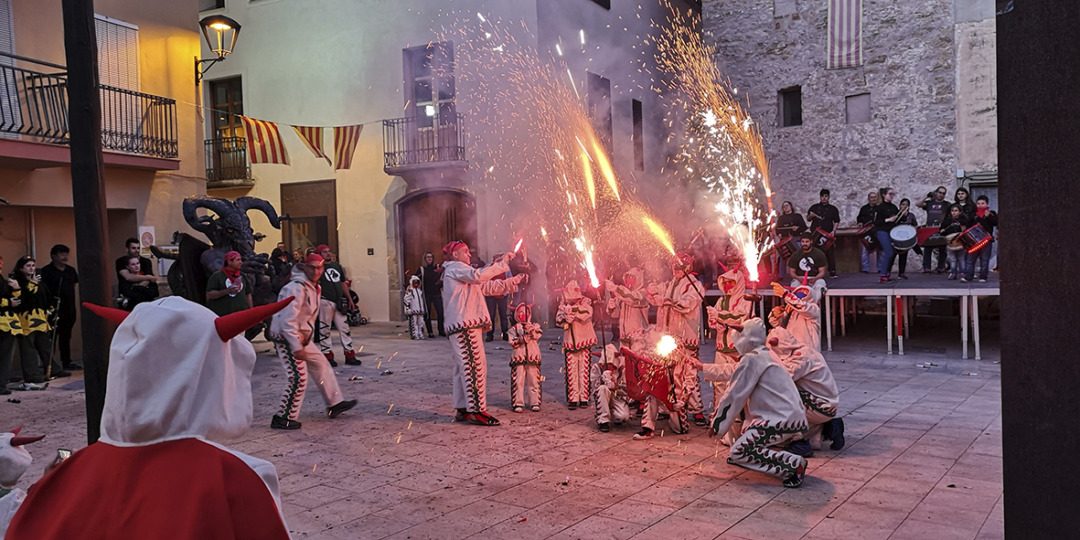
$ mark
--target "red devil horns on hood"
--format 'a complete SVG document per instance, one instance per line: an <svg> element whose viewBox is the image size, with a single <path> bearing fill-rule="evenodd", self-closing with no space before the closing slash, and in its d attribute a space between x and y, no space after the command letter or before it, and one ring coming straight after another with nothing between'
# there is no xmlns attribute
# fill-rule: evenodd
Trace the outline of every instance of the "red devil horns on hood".
<svg viewBox="0 0 1080 540"><path fill-rule="evenodd" d="M259 322L271 316L282 309L295 298L291 296L283 300L273 303L255 307L215 318L215 327L219 338L225 343L237 335L254 326ZM83 302L83 306L105 319L118 325L124 322L130 312Z"/></svg>
<svg viewBox="0 0 1080 540"><path fill-rule="evenodd" d="M221 340L226 342L279 311L291 302L295 297L291 296L287 298L274 303L258 306L219 317L215 321L216 330Z"/></svg>
<svg viewBox="0 0 1080 540"><path fill-rule="evenodd" d="M9 431L15 436L11 439L10 444L12 446L20 446L38 441L44 438L46 435L30 436L18 436L18 434L21 430L23 426L19 426Z"/></svg>

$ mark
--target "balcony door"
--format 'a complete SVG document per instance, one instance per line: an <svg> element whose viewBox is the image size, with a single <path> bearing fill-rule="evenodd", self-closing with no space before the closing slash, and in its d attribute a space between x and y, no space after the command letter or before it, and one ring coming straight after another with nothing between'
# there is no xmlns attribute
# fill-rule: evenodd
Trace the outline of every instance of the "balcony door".
<svg viewBox="0 0 1080 540"><path fill-rule="evenodd" d="M242 82L240 77L234 77L209 82L213 119L212 124L213 134L207 148L207 157L209 161L207 171L209 181L244 179L248 177L245 135L240 117L243 113L243 105Z"/></svg>
<svg viewBox="0 0 1080 540"><path fill-rule="evenodd" d="M476 200L473 196L459 191L445 190L432 190L418 193L407 197L398 203L398 238L401 243L399 247L404 270L414 271L419 267L426 251L432 251L436 256L436 261L442 261L441 248L447 243L453 240L460 240L475 248L478 236L477 231Z"/></svg>
<svg viewBox="0 0 1080 540"><path fill-rule="evenodd" d="M334 253L338 253L336 193L336 181L332 179L306 182L286 183L280 185L281 205L279 210L282 215L288 214L291 219L281 222L287 249L292 250L298 249L302 251L326 243Z"/></svg>
<svg viewBox="0 0 1080 540"><path fill-rule="evenodd" d="M405 107L408 122L405 137L405 145L411 156L407 159L407 163L424 163L454 160L459 143L457 114L455 102L456 96L456 86L453 66L454 54L452 42L437 42L404 50L405 94Z"/></svg>

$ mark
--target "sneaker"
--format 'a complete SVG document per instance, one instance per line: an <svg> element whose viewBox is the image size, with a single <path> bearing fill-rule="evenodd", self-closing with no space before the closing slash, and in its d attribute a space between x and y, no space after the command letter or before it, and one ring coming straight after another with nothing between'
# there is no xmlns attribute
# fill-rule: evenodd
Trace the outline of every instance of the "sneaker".
<svg viewBox="0 0 1080 540"><path fill-rule="evenodd" d="M568 409L571 410L576 410L578 405L577 402L569 402L568 405Z"/></svg>
<svg viewBox="0 0 1080 540"><path fill-rule="evenodd" d="M301 422L278 415L274 415L270 424L271 429L288 430L295 430L301 428Z"/></svg>
<svg viewBox="0 0 1080 540"><path fill-rule="evenodd" d="M805 440L798 440L791 443L785 447L785 451L807 458L813 457L814 453L813 449L809 442Z"/></svg>
<svg viewBox="0 0 1080 540"><path fill-rule="evenodd" d="M899 275L898 273L898 278L901 279L908 279L908 278L905 273L900 273Z"/></svg>
<svg viewBox="0 0 1080 540"><path fill-rule="evenodd" d="M50 380L56 379L59 378L64 378L69 377L73 374L69 371L60 371L60 372L52 374L50 378Z"/></svg>
<svg viewBox="0 0 1080 540"><path fill-rule="evenodd" d="M583 409L589 408L588 407L588 401L582 401L578 403L578 408Z"/></svg>
<svg viewBox="0 0 1080 540"><path fill-rule="evenodd" d="M48 388L48 382L37 383L27 382L21 382L12 389L19 391L37 391L44 390Z"/></svg>
<svg viewBox="0 0 1080 540"><path fill-rule="evenodd" d="M466 409L462 408L460 409L456 409L456 413L453 421L458 422L462 422L466 420L468 416Z"/></svg>
<svg viewBox="0 0 1080 540"><path fill-rule="evenodd" d="M602 422L604 423L599 423L598 426L599 431L600 431L605 433L610 432L610 423L606 422Z"/></svg>
<svg viewBox="0 0 1080 540"><path fill-rule="evenodd" d="M805 465L801 465L797 470L797 471L783 480L783 486L789 488L799 488L802 484L805 473Z"/></svg>
<svg viewBox="0 0 1080 540"><path fill-rule="evenodd" d="M336 418L346 411L350 410L356 406L358 402L355 400L344 400L326 409L330 419Z"/></svg>
<svg viewBox="0 0 1080 540"><path fill-rule="evenodd" d="M504 341L508 341L508 334L505 332L501 334L501 340Z"/></svg>
<svg viewBox="0 0 1080 540"><path fill-rule="evenodd" d="M540 412L541 409L539 405L534 405L529 409L533 412Z"/></svg>
<svg viewBox="0 0 1080 540"><path fill-rule="evenodd" d="M838 276L837 272L833 271L832 271L828 273L831 278L837 278Z"/></svg>
<svg viewBox="0 0 1080 540"><path fill-rule="evenodd" d="M980 284L981 283L985 283L988 281L984 278L978 280Z"/></svg>
<svg viewBox="0 0 1080 540"><path fill-rule="evenodd" d="M845 446L844 427L844 422L842 418L834 418L828 423L832 424L831 437L832 442L830 446L831 450L840 450Z"/></svg>
<svg viewBox="0 0 1080 540"><path fill-rule="evenodd" d="M335 361L333 351L324 353L324 355L331 367L337 367L338 364Z"/></svg>
<svg viewBox="0 0 1080 540"><path fill-rule="evenodd" d="M895 282L889 278L886 276L881 276L879 282L881 284L887 284Z"/></svg>
<svg viewBox="0 0 1080 540"><path fill-rule="evenodd" d="M968 279L965 277L960 277L959 280L960 282L964 283L968 282Z"/></svg>
<svg viewBox="0 0 1080 540"><path fill-rule="evenodd" d="M708 425L708 422L703 413L698 413L693 416L693 420L694 424L700 427L704 427Z"/></svg>
<svg viewBox="0 0 1080 540"><path fill-rule="evenodd" d="M345 363L348 365L352 365L356 366L363 365L361 361L356 359L356 354L354 350L349 350L345 352Z"/></svg>
<svg viewBox="0 0 1080 540"><path fill-rule="evenodd" d="M644 440L653 438L653 430L647 428L643 428L639 433L637 433L633 436L633 440Z"/></svg>
<svg viewBox="0 0 1080 540"><path fill-rule="evenodd" d="M511 410L515 413L522 413L524 410L524 408L520 406L516 406Z"/></svg>
<svg viewBox="0 0 1080 540"><path fill-rule="evenodd" d="M949 280L956 280L958 276L951 274L946 278Z"/></svg>

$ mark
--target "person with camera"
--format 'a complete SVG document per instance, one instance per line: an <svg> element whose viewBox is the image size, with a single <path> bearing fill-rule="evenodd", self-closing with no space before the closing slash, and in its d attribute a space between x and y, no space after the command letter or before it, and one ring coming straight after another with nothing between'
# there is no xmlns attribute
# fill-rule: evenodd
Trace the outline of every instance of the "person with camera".
<svg viewBox="0 0 1080 540"><path fill-rule="evenodd" d="M51 340L53 316L52 296L45 286L40 283L37 273L35 259L29 256L23 256L16 262L14 278L21 291L21 303L16 311L23 334L19 339L19 348L23 366L37 361L48 379L71 376L70 372L64 370L59 360L52 358L52 344Z"/></svg>
<svg viewBox="0 0 1080 540"><path fill-rule="evenodd" d="M319 311L319 328L316 339L322 352L332 367L336 367L330 334L331 327L337 326L339 338L344 351L345 363L349 365L361 365L361 361L357 360L351 337L350 327L345 314L356 309L355 304L351 297L348 281L344 269L339 263L334 261L334 255L326 244L316 246L314 253L324 258L324 270L320 279L321 297Z"/></svg>

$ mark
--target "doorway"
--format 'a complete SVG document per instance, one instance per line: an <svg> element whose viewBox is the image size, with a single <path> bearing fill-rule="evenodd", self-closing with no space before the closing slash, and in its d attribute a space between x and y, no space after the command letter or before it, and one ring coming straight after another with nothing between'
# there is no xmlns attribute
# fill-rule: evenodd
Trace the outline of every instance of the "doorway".
<svg viewBox="0 0 1080 540"><path fill-rule="evenodd" d="M467 243L471 247L475 247L477 240L476 200L474 196L464 192L453 190L432 190L418 193L405 197L398 204L398 221L397 225L403 271L414 272L422 263L423 256L426 251L432 251L436 257L436 262L441 261L440 249L447 243L453 240L459 240Z"/></svg>
<svg viewBox="0 0 1080 540"><path fill-rule="evenodd" d="M300 250L302 254L307 249L323 244L328 245L334 253L338 253L336 198L336 180L330 180L280 184L282 215L288 214L290 219L282 222L284 226L284 240L287 251Z"/></svg>

